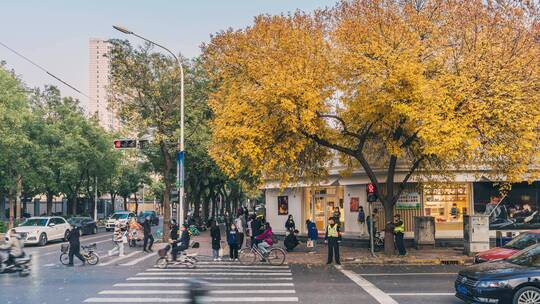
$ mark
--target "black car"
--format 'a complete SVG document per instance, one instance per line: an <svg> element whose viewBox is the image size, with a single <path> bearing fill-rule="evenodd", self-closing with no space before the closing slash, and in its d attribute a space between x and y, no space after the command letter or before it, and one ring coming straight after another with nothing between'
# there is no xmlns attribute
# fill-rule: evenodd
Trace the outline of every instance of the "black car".
<svg viewBox="0 0 540 304"><path fill-rule="evenodd" d="M159 225L159 219L155 211L146 211L141 213L140 213L138 217L140 223L143 223L146 217L149 217L152 225Z"/></svg>
<svg viewBox="0 0 540 304"><path fill-rule="evenodd" d="M73 217L68 220L69 224L80 227L81 235L90 234L96 234L98 231L96 222L91 218L89 217Z"/></svg>
<svg viewBox="0 0 540 304"><path fill-rule="evenodd" d="M472 266L460 271L455 283L456 296L468 303L496 303L500 304L504 303L513 304L540 303L540 243L529 247L504 260L484 263Z"/></svg>

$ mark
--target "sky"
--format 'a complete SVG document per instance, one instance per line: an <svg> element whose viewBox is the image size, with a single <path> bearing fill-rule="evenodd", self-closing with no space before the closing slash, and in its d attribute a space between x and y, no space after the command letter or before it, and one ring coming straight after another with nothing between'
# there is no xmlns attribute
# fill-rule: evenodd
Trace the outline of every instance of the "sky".
<svg viewBox="0 0 540 304"><path fill-rule="evenodd" d="M200 54L200 47L203 42L208 42L211 34L229 28L242 28L251 24L254 16L261 14L278 14L298 10L308 11L334 5L337 0L159 0L18 0L2 0L0 7L2 14L0 21L0 41L24 55L88 95L88 44L90 38L128 38L134 45L141 42L135 37L129 37L112 29L112 25L120 25L166 46L175 52L190 58ZM28 86L33 87L49 84L57 85L64 95L79 98L84 106L88 99L65 86L0 45L0 61L7 61L7 67L14 70Z"/></svg>

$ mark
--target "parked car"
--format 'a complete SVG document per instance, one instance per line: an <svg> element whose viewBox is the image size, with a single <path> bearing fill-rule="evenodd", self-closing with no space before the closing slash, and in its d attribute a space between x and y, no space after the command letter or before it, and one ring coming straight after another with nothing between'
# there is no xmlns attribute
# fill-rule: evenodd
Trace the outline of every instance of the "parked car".
<svg viewBox="0 0 540 304"><path fill-rule="evenodd" d="M146 217L150 217L150 221L152 225L159 225L159 219L155 211L144 211L146 212L142 212L139 216L138 219L140 223L143 223Z"/></svg>
<svg viewBox="0 0 540 304"><path fill-rule="evenodd" d="M68 220L68 222L72 225L80 227L80 233L81 235L90 234L96 234L98 231L96 222L91 218L89 217L73 217Z"/></svg>
<svg viewBox="0 0 540 304"><path fill-rule="evenodd" d="M476 254L474 259L475 263L483 263L483 262L499 260L507 258L520 251L532 245L536 244L540 242L540 230L532 230L520 234L502 247L498 247Z"/></svg>
<svg viewBox="0 0 540 304"><path fill-rule="evenodd" d="M16 232L19 233L24 244L38 244L42 246L46 245L49 241L56 240L66 240L70 230L70 224L62 217L52 216L54 217L32 217L28 219L15 228Z"/></svg>
<svg viewBox="0 0 540 304"><path fill-rule="evenodd" d="M504 260L488 262L472 266L460 271L455 283L456 296L468 303L501 303L516 304L539 303L540 299L540 244L536 244L531 246Z"/></svg>
<svg viewBox="0 0 540 304"><path fill-rule="evenodd" d="M124 211L120 211L122 212L116 212L107 220L106 225L106 231L110 231L114 230L115 224L117 220L123 223L125 223L129 222L132 218L136 218L136 215L132 212Z"/></svg>

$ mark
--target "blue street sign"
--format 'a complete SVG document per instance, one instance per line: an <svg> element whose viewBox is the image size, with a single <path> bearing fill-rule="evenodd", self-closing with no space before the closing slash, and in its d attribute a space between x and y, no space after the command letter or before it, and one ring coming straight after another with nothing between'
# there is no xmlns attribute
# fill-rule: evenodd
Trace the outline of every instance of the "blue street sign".
<svg viewBox="0 0 540 304"><path fill-rule="evenodd" d="M185 155L185 151L180 151L176 153L177 169L177 181L176 185L178 188L183 187L184 179L184 165Z"/></svg>

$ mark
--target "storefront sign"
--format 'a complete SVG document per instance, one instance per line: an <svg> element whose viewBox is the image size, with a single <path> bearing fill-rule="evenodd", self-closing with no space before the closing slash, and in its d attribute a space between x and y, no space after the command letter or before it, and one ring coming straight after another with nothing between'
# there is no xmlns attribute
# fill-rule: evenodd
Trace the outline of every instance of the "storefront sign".
<svg viewBox="0 0 540 304"><path fill-rule="evenodd" d="M420 203L420 196L418 192L403 192L398 199L396 203L396 209L404 210L405 209L420 209L421 204Z"/></svg>

